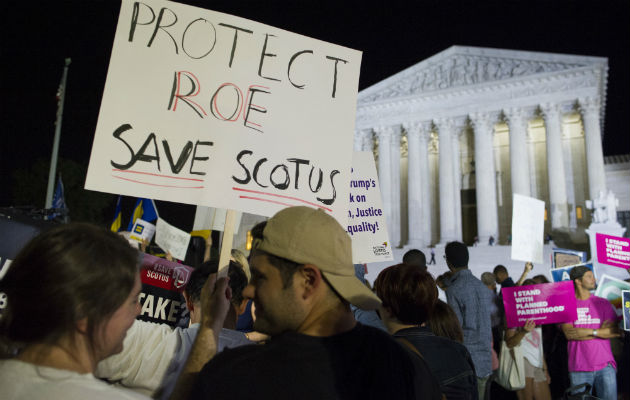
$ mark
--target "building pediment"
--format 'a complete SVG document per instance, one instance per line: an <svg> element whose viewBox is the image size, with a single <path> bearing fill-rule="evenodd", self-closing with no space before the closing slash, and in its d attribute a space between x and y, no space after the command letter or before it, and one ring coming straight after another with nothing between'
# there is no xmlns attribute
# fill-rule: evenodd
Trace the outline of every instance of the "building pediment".
<svg viewBox="0 0 630 400"><path fill-rule="evenodd" d="M605 76L607 65L607 58L497 49L473 47L454 46L360 92L358 98L359 105L433 93L454 88L473 87L486 84L525 78L539 75L568 72L586 67L598 68Z"/></svg>

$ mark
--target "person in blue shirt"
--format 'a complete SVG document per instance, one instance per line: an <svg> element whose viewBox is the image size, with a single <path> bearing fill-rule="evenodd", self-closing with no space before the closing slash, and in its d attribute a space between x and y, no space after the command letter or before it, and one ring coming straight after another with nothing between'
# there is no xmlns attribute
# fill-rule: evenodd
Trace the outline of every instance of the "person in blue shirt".
<svg viewBox="0 0 630 400"><path fill-rule="evenodd" d="M460 242L450 242L445 247L445 257L449 270L454 274L448 279L446 292L447 302L452 308L462 326L464 337L464 344L472 357L477 378L479 398L483 398L486 384L492 372L492 355L491 351L492 341L490 310L493 303L492 292L477 278L472 273L468 268L469 255L466 245Z"/></svg>

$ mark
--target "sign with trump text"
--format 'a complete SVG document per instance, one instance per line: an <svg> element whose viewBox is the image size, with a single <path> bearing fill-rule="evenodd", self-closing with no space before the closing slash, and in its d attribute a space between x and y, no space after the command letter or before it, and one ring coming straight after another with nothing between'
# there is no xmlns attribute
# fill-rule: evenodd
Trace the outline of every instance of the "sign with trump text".
<svg viewBox="0 0 630 400"><path fill-rule="evenodd" d="M306 37L246 19L163 0L123 0L115 36L85 187L92 190L235 210L269 216L286 206L305 205L324 209L345 225L347 217L355 116L361 52Z"/></svg>

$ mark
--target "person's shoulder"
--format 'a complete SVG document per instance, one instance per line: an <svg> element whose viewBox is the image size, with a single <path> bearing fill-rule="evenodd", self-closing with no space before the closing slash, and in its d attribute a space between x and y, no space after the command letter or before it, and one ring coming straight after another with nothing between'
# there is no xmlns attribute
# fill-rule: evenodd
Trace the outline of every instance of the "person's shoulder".
<svg viewBox="0 0 630 400"><path fill-rule="evenodd" d="M591 303L597 306L598 307L604 308L608 308L614 310L614 306L612 305L608 299L601 297L593 295L590 298Z"/></svg>
<svg viewBox="0 0 630 400"><path fill-rule="evenodd" d="M17 360L2 360L0 364L0 381L4 395L8 398L14 398L12 393L19 398L46 398L51 400L60 399L74 400L79 399L88 399L105 400L113 398L127 400L142 399L146 400L151 399L139 393L119 388L109 385L90 374L81 374L76 372L54 368L38 366Z"/></svg>

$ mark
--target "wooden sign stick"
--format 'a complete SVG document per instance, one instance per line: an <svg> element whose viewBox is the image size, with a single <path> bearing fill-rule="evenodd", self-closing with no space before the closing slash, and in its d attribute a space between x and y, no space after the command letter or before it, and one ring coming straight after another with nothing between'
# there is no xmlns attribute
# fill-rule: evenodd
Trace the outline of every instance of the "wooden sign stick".
<svg viewBox="0 0 630 400"><path fill-rule="evenodd" d="M230 260L236 221L237 211L228 208L226 215L220 253L219 263L218 278L227 277L228 273L229 262Z"/></svg>

